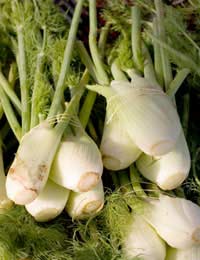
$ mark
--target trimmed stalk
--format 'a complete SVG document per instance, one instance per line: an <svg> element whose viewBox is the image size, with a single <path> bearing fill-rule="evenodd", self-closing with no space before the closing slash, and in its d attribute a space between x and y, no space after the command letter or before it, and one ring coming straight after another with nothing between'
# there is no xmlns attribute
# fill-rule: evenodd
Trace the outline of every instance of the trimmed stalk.
<svg viewBox="0 0 200 260"><path fill-rule="evenodd" d="M14 134L18 140L19 141L21 139L22 131L19 123L18 122L12 107L6 94L1 86L0 87L0 99L3 110L6 116L12 130Z"/></svg>
<svg viewBox="0 0 200 260"><path fill-rule="evenodd" d="M8 76L8 80L9 84L11 87L11 89L14 89L18 74L17 76L17 65L14 61L10 66L10 68Z"/></svg>
<svg viewBox="0 0 200 260"><path fill-rule="evenodd" d="M39 80L43 71L45 55L44 56L44 51L46 43L46 27L44 27L44 34L43 45L41 51L38 53L37 58L36 68L34 81L32 97L31 110L31 129L39 123L39 119L37 111L37 92L39 87L40 89L40 80Z"/></svg>
<svg viewBox="0 0 200 260"><path fill-rule="evenodd" d="M154 64L156 76L157 80L162 88L163 86L163 80L164 82L163 75L163 71L162 67L161 54L160 46L153 38L154 54ZM153 33L156 39L157 38L159 37L158 28L158 23L156 18L154 18L153 21Z"/></svg>
<svg viewBox="0 0 200 260"><path fill-rule="evenodd" d="M169 60L168 55L165 49L164 48L160 48L161 57L163 72L164 81L165 89L167 90L172 80L172 74L171 65ZM158 28L158 35L160 40L165 42L166 40L164 24L164 13L163 4L161 0L154 0L155 5L156 9L157 18Z"/></svg>
<svg viewBox="0 0 200 260"><path fill-rule="evenodd" d="M26 59L25 48L24 44L24 40L23 29L24 29L22 25L18 25L17 28L18 49L18 53L17 60L19 75L20 82L21 98L22 119L22 135L29 131L30 127L30 114L29 89L27 79Z"/></svg>
<svg viewBox="0 0 200 260"><path fill-rule="evenodd" d="M89 0L89 29L90 27L89 36L89 44L92 57L94 63L97 71L98 79L99 83L105 85L103 84L107 85L109 84L109 80L107 75L105 71L103 63L101 59L97 44L97 23L96 4L96 0Z"/></svg>
<svg viewBox="0 0 200 260"><path fill-rule="evenodd" d="M44 188L37 198L34 201L30 203L25 206L27 211L33 216L36 221L40 222L44 222L49 221L57 217L63 210L64 209L68 199L70 191L56 184L50 180L48 180Z"/></svg>
<svg viewBox="0 0 200 260"><path fill-rule="evenodd" d="M141 35L141 14L140 10L138 6L134 6L131 8L132 16L132 49L134 61L136 64L136 66L139 71L143 71L143 62L141 46L142 46Z"/></svg>
<svg viewBox="0 0 200 260"><path fill-rule="evenodd" d="M1 70L0 72L0 84L3 88L6 94L15 107L18 113L21 114L21 104L19 99L12 88L9 83L4 76Z"/></svg>
<svg viewBox="0 0 200 260"><path fill-rule="evenodd" d="M176 93L188 75L189 75L190 71L189 69L185 68L181 70L177 72L177 73L175 77L171 82L169 85L168 90L167 88L166 94L172 97L175 96Z"/></svg>

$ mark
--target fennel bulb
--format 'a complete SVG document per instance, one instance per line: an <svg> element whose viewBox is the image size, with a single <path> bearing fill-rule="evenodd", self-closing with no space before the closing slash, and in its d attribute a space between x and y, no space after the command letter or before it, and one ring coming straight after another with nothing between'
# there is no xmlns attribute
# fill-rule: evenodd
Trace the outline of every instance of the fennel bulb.
<svg viewBox="0 0 200 260"><path fill-rule="evenodd" d="M127 259L132 259L135 257L137 257L142 260L164 260L166 255L166 249L165 242L161 239L153 228L140 216L134 216L132 222L129 226L127 233L123 242L123 251Z"/></svg>
<svg viewBox="0 0 200 260"><path fill-rule="evenodd" d="M200 246L194 246L189 248L183 249L168 248L167 253L167 255L166 260L199 260L200 258Z"/></svg>
<svg viewBox="0 0 200 260"><path fill-rule="evenodd" d="M102 154L103 163L105 167L110 170L119 170L124 169L131 165L138 158L141 153L141 151L135 144L128 135L127 131L121 123L116 112L115 114L108 108L106 112L106 117L104 127L103 134L100 147L100 150Z"/></svg>
<svg viewBox="0 0 200 260"><path fill-rule="evenodd" d="M25 205L27 211L34 217L36 221L41 222L43 222L51 220L58 216L63 210L64 209L68 199L70 191L58 185L52 181L48 180L44 188L37 198L35 200L30 203Z"/></svg>
<svg viewBox="0 0 200 260"><path fill-rule="evenodd" d="M191 160L189 151L184 135L183 130L175 146L172 151L167 154L163 155L159 157L153 157L144 154L138 159L136 163L137 167L143 176L149 180L157 184L161 189L165 190L169 190L177 188L187 177L189 173L191 164Z"/></svg>
<svg viewBox="0 0 200 260"><path fill-rule="evenodd" d="M170 98L160 89L151 85L145 78L137 77L131 83L124 81L111 81L111 88L103 87L98 85L94 86L87 86L88 89L95 91L106 97L107 101L107 106L113 114L117 114L122 124L135 144L144 152L152 156L159 156L170 152L176 143L181 131L181 126L178 114Z"/></svg>
<svg viewBox="0 0 200 260"><path fill-rule="evenodd" d="M95 188L86 192L81 192L77 193L75 192L71 192L68 200L66 206L66 210L70 217L74 219L83 219L88 217L100 211L102 208L104 204L104 195L103 184L101 180L100 181Z"/></svg>
<svg viewBox="0 0 200 260"><path fill-rule="evenodd" d="M52 162L53 159L61 138L60 132L50 126L48 122L44 121L32 129L27 133L23 136L20 143L14 160L8 172L6 183L6 189L8 197L12 200L17 204L24 205L33 201L38 195L44 187L48 178L49 173Z"/></svg>
<svg viewBox="0 0 200 260"><path fill-rule="evenodd" d="M170 197L165 195L160 195L158 199L154 199L150 200L149 204L145 210L144 217L148 223L152 225L160 236L171 246L179 249L183 249L191 247L200 244L200 207L192 202L188 200L181 198Z"/></svg>
<svg viewBox="0 0 200 260"><path fill-rule="evenodd" d="M95 187L100 180L103 170L103 165L100 151L95 143L84 131L75 136L71 135L64 136L66 137L62 140L53 162L50 177L53 181L62 186L68 189L72 190L76 192L85 192Z"/></svg>

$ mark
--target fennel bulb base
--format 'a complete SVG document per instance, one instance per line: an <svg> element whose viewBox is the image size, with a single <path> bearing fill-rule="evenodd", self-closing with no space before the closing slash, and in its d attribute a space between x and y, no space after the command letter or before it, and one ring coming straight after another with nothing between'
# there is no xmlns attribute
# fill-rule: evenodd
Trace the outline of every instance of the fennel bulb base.
<svg viewBox="0 0 200 260"><path fill-rule="evenodd" d="M24 186L23 183L18 180L13 178L12 176L8 175L6 181L6 189L8 198L15 202L15 204L22 205L24 205L33 201L38 195L36 191L36 190L29 188Z"/></svg>
<svg viewBox="0 0 200 260"><path fill-rule="evenodd" d="M78 190L81 192L86 192L90 190L96 186L100 180L101 176L97 173L93 172L88 172L83 175L82 175L80 180L78 184Z"/></svg>

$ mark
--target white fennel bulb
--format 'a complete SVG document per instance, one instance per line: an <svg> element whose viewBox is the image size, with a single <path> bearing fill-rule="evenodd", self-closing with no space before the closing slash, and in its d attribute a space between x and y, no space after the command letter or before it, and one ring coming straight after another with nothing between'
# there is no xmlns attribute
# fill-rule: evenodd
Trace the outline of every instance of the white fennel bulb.
<svg viewBox="0 0 200 260"><path fill-rule="evenodd" d="M145 219L152 225L160 236L172 247L183 249L191 247L200 244L200 207L194 203L188 200L182 198L172 197L164 195L160 195L159 199L152 199L146 209L144 215Z"/></svg>
<svg viewBox="0 0 200 260"><path fill-rule="evenodd" d="M166 255L166 247L165 242L161 239L153 228L144 220L142 216L134 216L132 223L129 226L128 231L123 242L123 250L124 254L126 257L126 259L132 259L137 256L137 259L146 260L164 260Z"/></svg>
<svg viewBox="0 0 200 260"><path fill-rule="evenodd" d="M84 132L75 136L71 135L67 136L62 140L53 162L50 177L53 181L62 186L74 191L79 192L85 192L91 189L96 186L100 179L102 175L103 169L103 165L100 151L94 141Z"/></svg>
<svg viewBox="0 0 200 260"><path fill-rule="evenodd" d="M199 260L200 258L200 246L194 246L185 249L181 249L169 248L167 251L167 255L166 260Z"/></svg>
<svg viewBox="0 0 200 260"><path fill-rule="evenodd" d="M66 210L69 215L70 216L74 219L83 219L88 217L100 211L102 208L104 204L104 195L103 184L101 180L100 181L96 187L95 187L89 191L76 193L77 192L71 192L66 206Z"/></svg>
<svg viewBox="0 0 200 260"><path fill-rule="evenodd" d="M183 131L182 131L178 140L175 146L172 151L166 154L159 157L152 157L148 155L142 154L136 163L137 167L143 176L147 179L157 184L161 189L165 190L169 190L174 189L181 185L187 177L189 173L191 164L191 160L189 151L184 135Z"/></svg>
<svg viewBox="0 0 200 260"><path fill-rule="evenodd" d="M8 172L6 183L6 189L8 197L12 200L17 204L24 205L33 201L39 194L44 187L48 178L49 173L50 169L53 159L61 138L60 133L56 129L51 127L47 122L43 122L37 126L33 128L27 133L23 137L20 143L14 160Z"/></svg>
<svg viewBox="0 0 200 260"><path fill-rule="evenodd" d="M126 129L119 119L117 113L114 113L108 108L106 112L106 117L104 127L103 134L100 147L101 153L102 153L103 163L106 168L110 170L119 170L124 169L130 166L133 162L137 160L137 159L141 153L141 151L135 144L129 136Z"/></svg>
<svg viewBox="0 0 200 260"><path fill-rule="evenodd" d="M110 88L99 86L86 86L91 90L95 91L105 96L107 100L107 106L112 112L117 114L122 124L135 144L144 152L152 156L159 156L170 152L176 143L181 131L181 126L178 114L170 98L160 89L151 85L146 79L137 76L132 83L124 81L112 81Z"/></svg>
<svg viewBox="0 0 200 260"><path fill-rule="evenodd" d="M70 191L64 188L50 180L48 180L44 188L37 198L29 204L25 205L27 211L34 217L36 221L41 222L43 222L51 220L58 216L63 210L64 209L68 199Z"/></svg>

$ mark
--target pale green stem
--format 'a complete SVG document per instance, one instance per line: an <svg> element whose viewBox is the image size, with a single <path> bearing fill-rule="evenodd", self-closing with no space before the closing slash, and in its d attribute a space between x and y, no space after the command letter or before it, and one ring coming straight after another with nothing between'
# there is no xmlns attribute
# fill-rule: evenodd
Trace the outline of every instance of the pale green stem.
<svg viewBox="0 0 200 260"><path fill-rule="evenodd" d="M78 50L81 60L88 70L91 76L92 76L96 83L97 82L98 82L97 78L97 74L96 69L89 55L82 42L81 41L77 41L76 44L77 52Z"/></svg>
<svg viewBox="0 0 200 260"><path fill-rule="evenodd" d="M38 53L37 58L36 68L34 81L32 97L31 110L31 128L32 128L37 125L40 121L40 120L37 109L38 98L37 96L38 90L40 87L40 79L43 72L44 63L45 59L45 55L44 53L46 46L47 34L46 30L46 26L44 26L43 29L43 41L41 51ZM41 115L40 116L41 118Z"/></svg>
<svg viewBox="0 0 200 260"><path fill-rule="evenodd" d="M143 71L143 63L142 52L141 45L142 47L141 34L141 12L139 7L138 6L134 6L131 8L132 14L132 50L134 59L134 63L135 63L137 68L139 71Z"/></svg>
<svg viewBox="0 0 200 260"><path fill-rule="evenodd" d="M144 64L144 77L148 80L153 84L159 87L161 87L158 83L157 79L156 78L155 72L152 60L149 52L147 47L144 45L143 44L143 48Z"/></svg>
<svg viewBox="0 0 200 260"><path fill-rule="evenodd" d="M167 90L169 85L172 80L172 72L171 65L169 60L168 55L165 49L163 48L160 49L162 62L164 81L165 85L165 89ZM166 40L164 24L164 13L163 4L161 0L154 0L156 9L157 18L158 26L159 38L160 40L165 42Z"/></svg>
<svg viewBox="0 0 200 260"><path fill-rule="evenodd" d="M96 143L98 144L99 143L99 139L97 133L93 124L91 120L89 120L87 125L88 129L89 132L92 138L95 142Z"/></svg>
<svg viewBox="0 0 200 260"><path fill-rule="evenodd" d="M0 119L1 119L4 113L3 108L1 102L0 103Z"/></svg>
<svg viewBox="0 0 200 260"><path fill-rule="evenodd" d="M89 25L90 29L89 34L89 43L91 55L97 71L98 77L98 81L100 84L107 85L109 84L109 80L104 68L104 65L101 59L97 44L97 23L96 4L96 0L89 0Z"/></svg>
<svg viewBox="0 0 200 260"><path fill-rule="evenodd" d="M161 192L157 185L154 183L149 183L146 185L146 189L145 189L148 193L148 197L159 197Z"/></svg>
<svg viewBox="0 0 200 260"><path fill-rule="evenodd" d="M186 198L184 191L182 187L179 187L175 189L175 193L177 197L184 198Z"/></svg>
<svg viewBox="0 0 200 260"><path fill-rule="evenodd" d="M200 187L200 183L199 176L198 177L196 166L197 160L199 156L200 152L200 148L197 148L197 149L194 156L193 155L192 166L192 170L194 179L197 185Z"/></svg>
<svg viewBox="0 0 200 260"><path fill-rule="evenodd" d="M142 197L147 197L146 193L144 191L140 183L141 180L139 174L137 170L134 166L133 163L130 167L130 178L133 189L136 194L139 198Z"/></svg>
<svg viewBox="0 0 200 260"><path fill-rule="evenodd" d="M81 108L79 115L79 117L83 127L84 128L87 126L90 115L97 96L96 92L90 91L89 91ZM81 56L84 61L84 63L88 70L91 75L96 82L100 82L100 80L98 77L96 69L93 64L88 54L86 49L85 49L83 44L80 44L80 50L81 50L80 54ZM104 30L102 30L100 35L101 42L99 39L99 48L102 52L101 53L102 56L105 49L106 38L105 40L105 38L107 35ZM101 35L102 33L103 35L102 37ZM103 41L102 39L103 37Z"/></svg>
<svg viewBox="0 0 200 260"><path fill-rule="evenodd" d="M110 27L108 23L103 27L102 26L101 31L99 39L98 44L99 51L102 59L104 58L105 51L105 47L109 31L109 27Z"/></svg>
<svg viewBox="0 0 200 260"><path fill-rule="evenodd" d="M11 103L12 102L16 109L19 114L21 114L21 104L19 99L12 88L7 80L4 76L1 70L0 71L0 84L3 88L5 92L10 99Z"/></svg>
<svg viewBox="0 0 200 260"><path fill-rule="evenodd" d="M79 118L84 129L87 126L89 118L90 118L91 111L96 99L96 92L90 91L89 91L86 97L82 106L79 114Z"/></svg>
<svg viewBox="0 0 200 260"><path fill-rule="evenodd" d="M111 66L111 71L113 76L115 80L124 81L128 81L127 77L126 76L123 72L119 67L116 61L114 61Z"/></svg>
<svg viewBox="0 0 200 260"><path fill-rule="evenodd" d="M2 139L3 141L9 132L10 130L10 128L9 123L7 122L6 122L3 127L2 127L0 131L0 135Z"/></svg>
<svg viewBox="0 0 200 260"><path fill-rule="evenodd" d="M39 123L39 119L37 109L38 98L37 96L38 88L40 88L40 80L39 80L43 71L44 60L44 56L45 57L43 52L42 52L38 54L37 59L36 69L34 81L32 97L31 110L31 129Z"/></svg>
<svg viewBox="0 0 200 260"><path fill-rule="evenodd" d="M81 14L82 8L82 6L84 2L84 0L79 0L76 5L76 8L75 8L73 17L67 41L63 59L60 72L53 99L48 116L48 118L50 118L56 115L58 110L59 110L61 102L62 102L64 90L65 88L65 80L70 68L70 64L76 36L79 22Z"/></svg>
<svg viewBox="0 0 200 260"><path fill-rule="evenodd" d="M85 87L87 84L89 80L89 73L87 69L86 68L83 74L79 84L78 89L83 88L85 89ZM77 117L79 116L77 116L79 109L79 105L80 105L79 103L76 109L76 113L75 113ZM77 91L77 88L74 88L74 95ZM87 116L86 114L85 116Z"/></svg>
<svg viewBox="0 0 200 260"><path fill-rule="evenodd" d="M10 68L8 76L8 80L9 84L10 85L12 89L14 89L17 78L17 66L15 62L13 62L10 67Z"/></svg>
<svg viewBox="0 0 200 260"><path fill-rule="evenodd" d="M190 106L190 97L189 93L188 93L184 95L183 98L183 108L182 123L183 130L186 138L187 138L188 130L189 122Z"/></svg>
<svg viewBox="0 0 200 260"><path fill-rule="evenodd" d="M19 25L18 27L17 25L17 29L18 49L18 59L17 59L19 75L20 83L21 96L22 122L22 135L29 131L30 127L30 110L29 93L29 89L27 81L26 60L25 48L24 43L23 26Z"/></svg>
<svg viewBox="0 0 200 260"><path fill-rule="evenodd" d="M189 75L190 71L189 69L185 68L181 70L177 72L177 73L175 77L172 82L171 82L167 91L165 92L171 97L175 96L176 93L188 75Z"/></svg>
<svg viewBox="0 0 200 260"><path fill-rule="evenodd" d="M163 81L164 81L163 77L162 62L161 58L160 45L154 40L153 39L154 53L154 64L156 76L158 82L163 89ZM156 18L154 18L153 23L153 33L156 38L160 37L158 36L158 30L157 26L158 27L157 23Z"/></svg>
<svg viewBox="0 0 200 260"><path fill-rule="evenodd" d="M162 47L178 60L185 64L186 64L187 68L191 69L199 75L200 75L200 69L196 63L190 58L186 55L169 46L169 45L162 41L161 41L152 35L147 32L146 32L148 35L150 37Z"/></svg>
<svg viewBox="0 0 200 260"><path fill-rule="evenodd" d="M20 141L22 134L21 128L14 113L13 109L6 94L3 89L1 85L0 87L0 99L4 112L12 130L18 140L19 141Z"/></svg>
<svg viewBox="0 0 200 260"><path fill-rule="evenodd" d="M133 191L132 187L131 186L131 182L126 171L122 171L118 173L118 177L120 184L121 187L119 188L123 190L122 191L126 193L129 192Z"/></svg>
<svg viewBox="0 0 200 260"><path fill-rule="evenodd" d="M55 127L57 132L62 136L66 128L69 124L76 111L76 108L80 101L81 96L83 95L84 89L85 88L82 88L73 96L64 112L61 117L59 122Z"/></svg>
<svg viewBox="0 0 200 260"><path fill-rule="evenodd" d="M115 189L119 189L120 185L118 177L116 172L112 171L110 171L110 175L112 179L113 183L115 187Z"/></svg>

